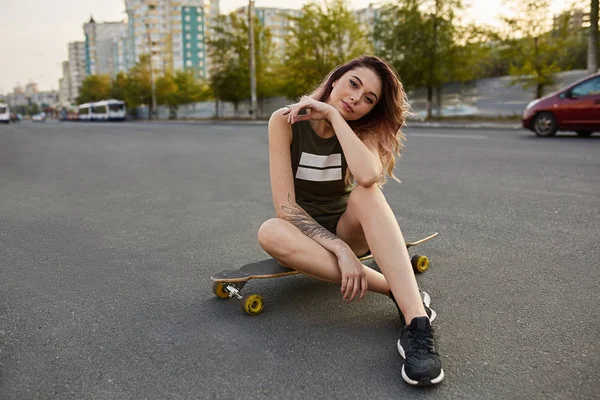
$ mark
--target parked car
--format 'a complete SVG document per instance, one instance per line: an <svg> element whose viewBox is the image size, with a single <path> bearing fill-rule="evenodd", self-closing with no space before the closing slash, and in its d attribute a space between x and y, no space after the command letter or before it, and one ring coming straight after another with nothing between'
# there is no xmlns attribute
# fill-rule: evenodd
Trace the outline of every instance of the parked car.
<svg viewBox="0 0 600 400"><path fill-rule="evenodd" d="M0 103L0 122L8 124L11 122L11 113L8 104L2 103Z"/></svg>
<svg viewBox="0 0 600 400"><path fill-rule="evenodd" d="M46 119L46 114L43 112L36 114L32 116L32 121L37 122L44 122Z"/></svg>
<svg viewBox="0 0 600 400"><path fill-rule="evenodd" d="M594 132L600 131L600 72L584 78L555 92L529 103L523 113L522 120L523 127L532 131L538 136L554 136L558 130L563 131L574 131L580 136L589 136Z"/></svg>

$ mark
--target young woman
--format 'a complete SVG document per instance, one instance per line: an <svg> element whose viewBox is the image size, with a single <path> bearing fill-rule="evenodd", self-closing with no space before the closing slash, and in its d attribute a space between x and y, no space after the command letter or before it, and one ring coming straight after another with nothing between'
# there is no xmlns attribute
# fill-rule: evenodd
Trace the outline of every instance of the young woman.
<svg viewBox="0 0 600 400"><path fill-rule="evenodd" d="M282 264L314 278L341 284L341 293L345 301L362 300L367 290L390 296L401 312L402 330L397 346L405 362L402 368L403 379L411 385L440 383L444 376L439 356L435 350L431 322L436 315L428 308L428 296L419 291L400 227L380 188L385 182L385 175L393 176L395 157L402 150L404 137L401 131L408 108L404 91L397 75L389 64L374 56L362 56L334 69L314 93L295 104L274 112L269 121L269 147L271 188L277 217L267 221L259 228L258 239L263 249ZM357 257L371 251L382 273L363 265Z"/></svg>

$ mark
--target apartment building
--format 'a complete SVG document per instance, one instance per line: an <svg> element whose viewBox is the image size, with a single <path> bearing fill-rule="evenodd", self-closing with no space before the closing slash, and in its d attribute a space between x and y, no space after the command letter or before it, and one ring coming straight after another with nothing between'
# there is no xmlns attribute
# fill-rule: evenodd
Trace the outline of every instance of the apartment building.
<svg viewBox="0 0 600 400"><path fill-rule="evenodd" d="M59 95L58 91L39 91L37 83L33 82L29 82L24 88L18 84L13 90L13 92L6 95L6 101L10 107L26 106L36 104L40 107L47 106L54 107L58 105Z"/></svg>
<svg viewBox="0 0 600 400"><path fill-rule="evenodd" d="M62 61L62 75L59 81L59 98L58 102L59 102L61 106L67 106L71 103L70 98L71 89L70 80L69 65L69 61Z"/></svg>
<svg viewBox="0 0 600 400"><path fill-rule="evenodd" d="M254 7L254 12L260 24L264 27L270 30L276 53L279 57L283 57L286 49L286 36L290 34L292 23L289 19L289 17L299 17L303 14L301 10L293 9L262 7ZM239 17L248 19L248 7L244 6L235 10Z"/></svg>
<svg viewBox="0 0 600 400"><path fill-rule="evenodd" d="M125 44L130 58L137 61L141 55L150 53L153 71L156 77L166 72L180 70L194 70L199 77L207 77L209 62L206 49L206 38L209 33L209 27L219 14L219 2L215 0L126 0L126 11L128 16L127 33L130 40L129 44Z"/></svg>
<svg viewBox="0 0 600 400"><path fill-rule="evenodd" d="M69 86L69 102L74 103L79 95L79 91L82 83L86 75L86 49L85 42L81 41L82 42L72 42L68 44L68 64Z"/></svg>
<svg viewBox="0 0 600 400"><path fill-rule="evenodd" d="M85 37L85 54L86 58L85 71L86 75L108 74L112 76L115 74L116 64L114 49L116 43L127 34L127 24L123 22L110 22L98 23L91 17L89 22L83 25Z"/></svg>

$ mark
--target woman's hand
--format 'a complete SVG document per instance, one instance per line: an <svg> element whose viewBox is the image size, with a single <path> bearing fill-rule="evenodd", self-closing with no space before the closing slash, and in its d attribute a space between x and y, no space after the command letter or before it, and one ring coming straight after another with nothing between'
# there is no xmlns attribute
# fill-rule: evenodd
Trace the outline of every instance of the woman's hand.
<svg viewBox="0 0 600 400"><path fill-rule="evenodd" d="M298 121L315 120L329 120L332 113L337 111L336 108L326 103L318 101L305 95L299 102L286 107L289 107L283 114L288 116L287 123L293 124ZM300 114L301 110L306 110L306 113Z"/></svg>
<svg viewBox="0 0 600 400"><path fill-rule="evenodd" d="M368 286L363 264L358 259L354 253L349 253L338 255L338 266L342 275L341 288L341 293L345 301L351 302L360 293L359 301L363 300L367 290Z"/></svg>

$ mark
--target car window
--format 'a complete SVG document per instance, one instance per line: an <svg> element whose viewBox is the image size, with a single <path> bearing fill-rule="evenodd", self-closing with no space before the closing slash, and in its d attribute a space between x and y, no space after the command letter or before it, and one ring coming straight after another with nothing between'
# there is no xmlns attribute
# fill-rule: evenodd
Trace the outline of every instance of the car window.
<svg viewBox="0 0 600 400"><path fill-rule="evenodd" d="M572 95L575 97L587 96L596 95L600 95L600 76L595 78L587 81L580 84L576 86L572 89Z"/></svg>

